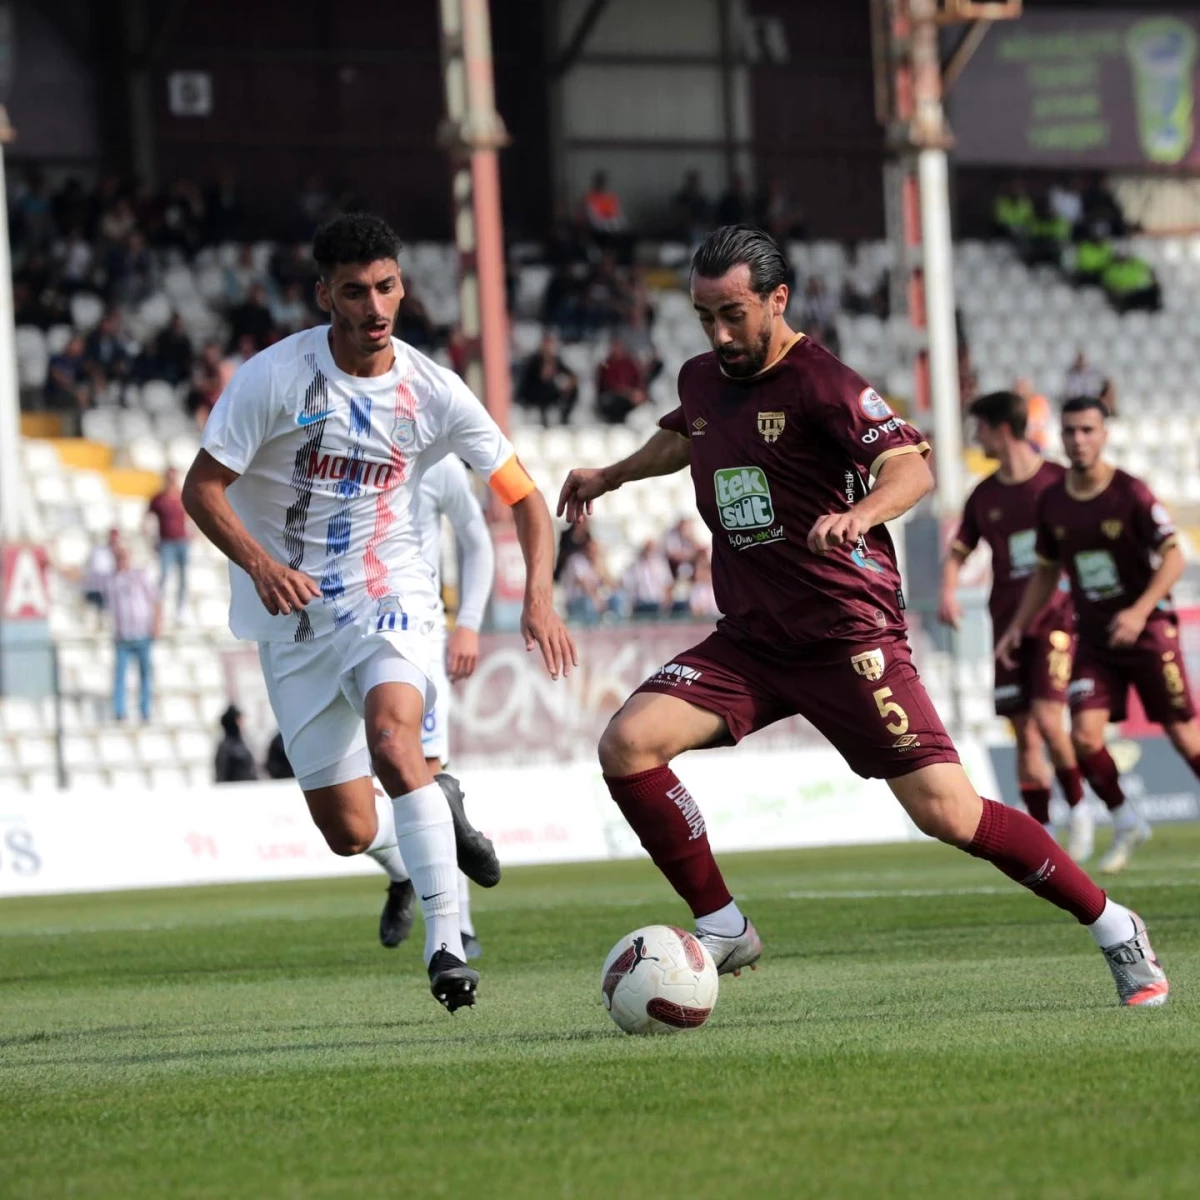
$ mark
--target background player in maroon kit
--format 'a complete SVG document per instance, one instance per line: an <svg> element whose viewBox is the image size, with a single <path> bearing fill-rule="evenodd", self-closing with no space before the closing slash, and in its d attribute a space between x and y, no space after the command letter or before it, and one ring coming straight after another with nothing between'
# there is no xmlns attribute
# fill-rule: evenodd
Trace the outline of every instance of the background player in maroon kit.
<svg viewBox="0 0 1200 1200"><path fill-rule="evenodd" d="M898 417L865 381L786 323L785 260L775 243L760 230L735 225L717 230L700 246L693 261L692 299L714 350L686 363L679 377L680 406L641 450L611 467L571 471L563 486L558 509L573 521L585 518L597 498L629 481L691 468L700 513L713 534L714 588L723 617L714 635L677 657L638 689L612 721L601 740L600 759L611 794L653 860L695 914L699 936L724 974L754 963L762 952L758 934L733 901L710 849L702 813L668 763L683 751L739 740L751 731L798 712L813 722L859 775L885 778L916 824L927 833L980 857L1085 923L1105 952L1123 1004L1163 1003L1169 988L1138 918L1104 894L1030 816L976 795L910 661L893 546L883 523L912 507L933 486L920 435Z"/></svg>
<svg viewBox="0 0 1200 1200"><path fill-rule="evenodd" d="M1133 849L1150 834L1149 827L1123 795L1115 763L1104 744L1104 732L1109 720L1124 720L1129 686L1136 687L1149 720L1157 721L1196 775L1200 777L1200 737L1178 641L1178 624L1169 594L1185 568L1170 516L1142 481L1103 461L1107 412L1099 401L1083 398L1066 403L1062 416L1062 437L1072 467L1067 476L1044 493L1039 510L1037 548L1040 564L996 653L1001 662L1008 659L1056 587L1062 570L1068 573L1077 614L1078 648L1069 694L1073 739L1084 776L1113 813L1114 841L1097 868L1109 872L1123 869Z"/></svg>
<svg viewBox="0 0 1200 1200"><path fill-rule="evenodd" d="M976 487L965 503L963 517L944 564L939 620L957 629L962 612L956 595L960 568L982 539L992 551L992 585L988 601L994 639L1006 632L1037 563L1035 545L1038 501L1044 490L1065 475L1063 466L1046 461L1026 438L1026 400L1016 393L998 392L976 398L968 410L977 420L977 438L986 456L999 462L999 468ZM1068 592L1060 591L1032 622L1011 669L996 661L994 694L995 712L1011 720L1016 734L1018 783L1028 812L1041 824L1049 826L1050 776L1045 757L1047 748L1071 813L1069 852L1078 863L1092 856L1095 823L1082 798L1082 779L1066 726L1065 711L1072 664L1074 616Z"/></svg>

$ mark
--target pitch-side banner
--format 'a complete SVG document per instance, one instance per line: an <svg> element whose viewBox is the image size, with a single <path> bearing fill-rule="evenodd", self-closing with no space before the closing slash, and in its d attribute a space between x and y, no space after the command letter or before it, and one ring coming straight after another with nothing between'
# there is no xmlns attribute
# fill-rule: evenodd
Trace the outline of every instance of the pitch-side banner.
<svg viewBox="0 0 1200 1200"><path fill-rule="evenodd" d="M1027 11L1019 20L996 22L949 95L949 109L957 162L970 164L1116 168L1180 168L1200 164L1196 122L1197 65L1200 46L1200 14L1145 4L1124 9Z"/></svg>
<svg viewBox="0 0 1200 1200"><path fill-rule="evenodd" d="M293 879L379 873L371 859L333 856L310 821L300 790L291 782L208 786L167 797L151 792L47 792L8 797L0 819L0 896ZM832 750L757 753L743 749L691 755L680 762L680 772L706 819L712 844L721 851L905 841L921 837L883 783L858 779ZM471 818L492 837L505 865L580 862L640 856L642 849L608 795L596 765L491 768L461 771ZM963 757L978 789L994 796L995 781L986 750L967 742Z"/></svg>

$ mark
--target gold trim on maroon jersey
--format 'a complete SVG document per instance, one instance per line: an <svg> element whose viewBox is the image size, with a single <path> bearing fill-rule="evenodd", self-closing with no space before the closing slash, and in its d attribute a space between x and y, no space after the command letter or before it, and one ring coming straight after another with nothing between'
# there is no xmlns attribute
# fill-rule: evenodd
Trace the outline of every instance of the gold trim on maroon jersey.
<svg viewBox="0 0 1200 1200"><path fill-rule="evenodd" d="M877 477L879 468L884 461L895 456L913 453L919 453L923 456L927 456L930 451L930 445L924 441L916 445L908 445L892 448L884 451L873 461L869 470L869 476Z"/></svg>

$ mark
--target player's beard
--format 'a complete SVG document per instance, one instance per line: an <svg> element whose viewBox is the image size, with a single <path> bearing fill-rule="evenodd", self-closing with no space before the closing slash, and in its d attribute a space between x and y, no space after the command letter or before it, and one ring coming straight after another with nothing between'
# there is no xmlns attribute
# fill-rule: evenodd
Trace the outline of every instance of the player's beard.
<svg viewBox="0 0 1200 1200"><path fill-rule="evenodd" d="M769 353L772 333L772 321L768 315L752 345L745 347L736 347L736 351L745 356L732 362L728 361L719 349L717 352L723 372L730 377L739 378L748 378L757 374L766 366Z"/></svg>

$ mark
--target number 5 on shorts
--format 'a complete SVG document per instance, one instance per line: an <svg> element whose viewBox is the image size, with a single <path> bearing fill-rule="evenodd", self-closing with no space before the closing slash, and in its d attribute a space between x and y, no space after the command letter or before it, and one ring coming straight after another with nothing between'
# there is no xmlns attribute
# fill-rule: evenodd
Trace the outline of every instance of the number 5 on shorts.
<svg viewBox="0 0 1200 1200"><path fill-rule="evenodd" d="M874 691L873 696L880 716L886 720L890 716L895 716L895 722L888 722L885 726L888 732L896 736L903 736L909 730L909 720L903 706L891 699L893 693L891 687L884 687Z"/></svg>

